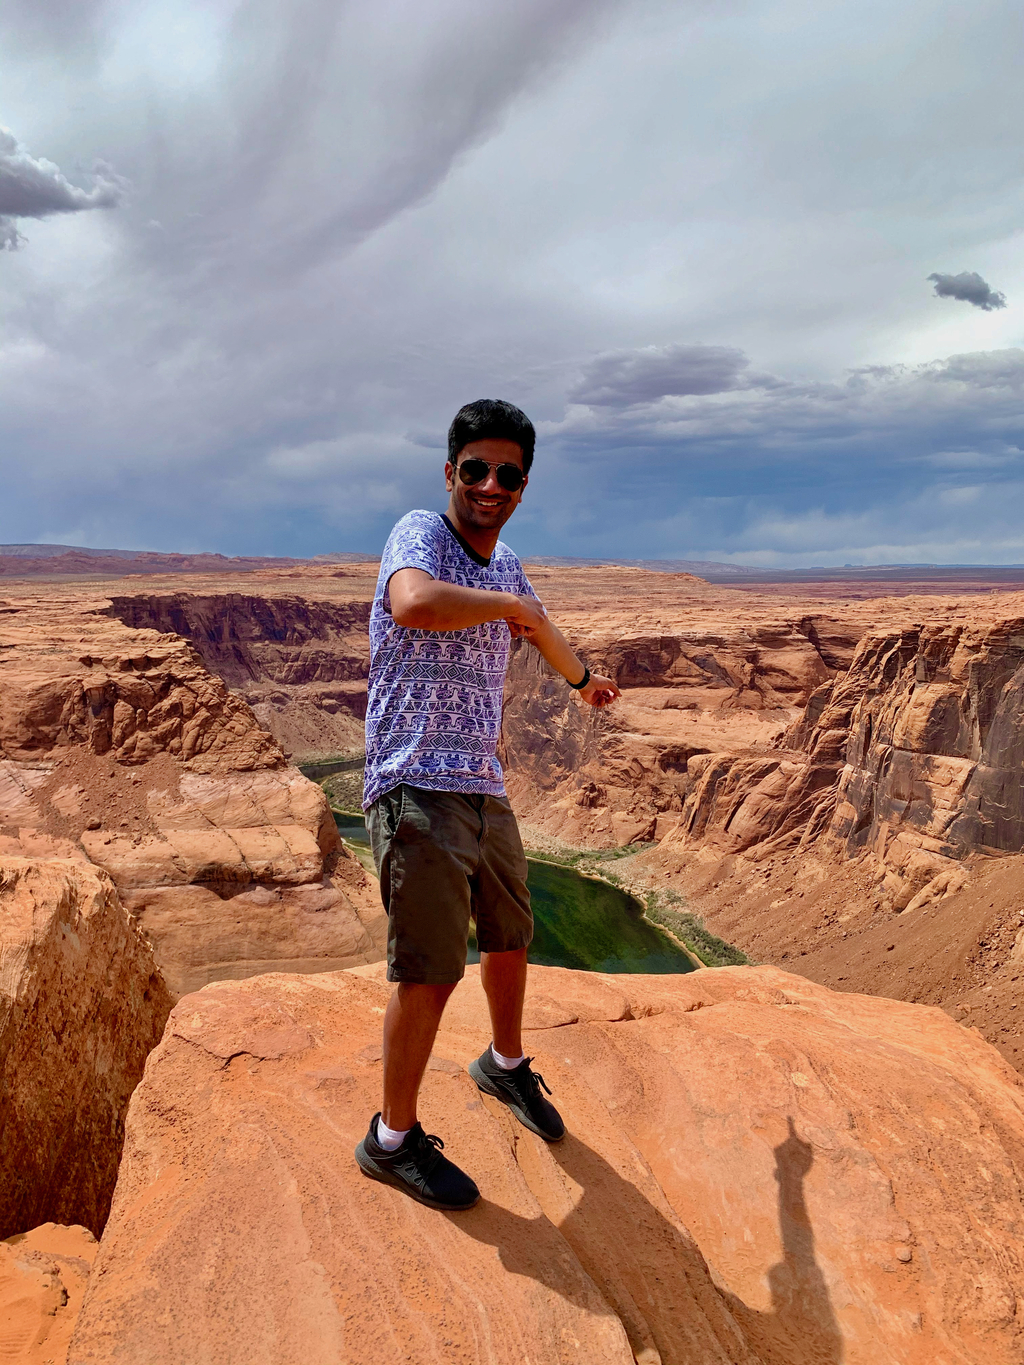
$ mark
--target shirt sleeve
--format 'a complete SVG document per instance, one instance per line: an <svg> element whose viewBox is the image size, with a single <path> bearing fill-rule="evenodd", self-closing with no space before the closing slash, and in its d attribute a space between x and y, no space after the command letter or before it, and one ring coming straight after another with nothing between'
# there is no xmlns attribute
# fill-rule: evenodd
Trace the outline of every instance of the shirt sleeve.
<svg viewBox="0 0 1024 1365"><path fill-rule="evenodd" d="M441 562L440 535L432 517L422 513L410 513L397 524L388 540L382 556L381 577L384 587L382 602L385 611L390 615L391 609L389 587L391 577L403 568L418 568L435 579L439 577Z"/></svg>
<svg viewBox="0 0 1024 1365"><path fill-rule="evenodd" d="M524 571L521 564L517 560L517 572L516 577L517 585L515 590L517 595L533 597L539 601L539 597Z"/></svg>

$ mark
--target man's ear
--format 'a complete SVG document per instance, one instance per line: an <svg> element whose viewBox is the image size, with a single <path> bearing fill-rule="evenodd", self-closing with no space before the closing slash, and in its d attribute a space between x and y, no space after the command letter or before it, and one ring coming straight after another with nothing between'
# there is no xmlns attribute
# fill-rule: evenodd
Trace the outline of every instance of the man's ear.
<svg viewBox="0 0 1024 1365"><path fill-rule="evenodd" d="M448 460L445 465L446 491L452 492L454 486L455 466Z"/></svg>

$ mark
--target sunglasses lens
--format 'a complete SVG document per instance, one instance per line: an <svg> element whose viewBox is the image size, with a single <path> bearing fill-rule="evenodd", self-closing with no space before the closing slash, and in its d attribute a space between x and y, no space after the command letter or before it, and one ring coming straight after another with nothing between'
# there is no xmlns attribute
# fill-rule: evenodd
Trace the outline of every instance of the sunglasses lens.
<svg viewBox="0 0 1024 1365"><path fill-rule="evenodd" d="M524 480L524 475L516 466L508 464L498 465L496 472L499 485L507 491L516 491L521 488Z"/></svg>
<svg viewBox="0 0 1024 1365"><path fill-rule="evenodd" d="M472 458L464 461L458 468L459 477L464 484L471 485L481 482L487 477L490 467L486 461Z"/></svg>

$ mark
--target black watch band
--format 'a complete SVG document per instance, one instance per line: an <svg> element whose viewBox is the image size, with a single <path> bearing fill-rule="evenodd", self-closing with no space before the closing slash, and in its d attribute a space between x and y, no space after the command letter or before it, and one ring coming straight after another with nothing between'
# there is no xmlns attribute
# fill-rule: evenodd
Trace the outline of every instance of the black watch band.
<svg viewBox="0 0 1024 1365"><path fill-rule="evenodd" d="M571 689L579 691L585 688L590 681L591 675L589 668L585 664L585 672L581 682L574 684L567 681Z"/></svg>

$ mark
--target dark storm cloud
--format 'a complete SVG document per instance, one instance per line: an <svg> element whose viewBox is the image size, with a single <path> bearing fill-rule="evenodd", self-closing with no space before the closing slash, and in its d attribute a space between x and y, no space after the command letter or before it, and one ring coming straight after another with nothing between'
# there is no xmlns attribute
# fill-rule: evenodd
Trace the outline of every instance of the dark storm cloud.
<svg viewBox="0 0 1024 1365"><path fill-rule="evenodd" d="M1024 423L1024 350L1016 349L966 354L917 366L865 366L836 381L775 381L703 395L666 397L643 406L626 401L572 406L562 422L540 426L537 484L548 458L557 466L551 477L563 494L585 502L574 554L726 559L771 565L918 562L1024 562ZM590 525L586 512L607 502L616 506L615 526Z"/></svg>
<svg viewBox="0 0 1024 1365"><path fill-rule="evenodd" d="M1006 298L1004 294L993 290L985 280L976 272L965 272L954 275L950 274L934 273L928 276L928 280L935 283L935 296L967 302L987 312L1006 307Z"/></svg>
<svg viewBox="0 0 1024 1365"><path fill-rule="evenodd" d="M736 388L748 362L742 351L733 347L676 344L668 346L609 352L595 358L586 368L579 382L570 392L572 402L588 405L622 407L655 401L666 396L712 394Z"/></svg>
<svg viewBox="0 0 1024 1365"><path fill-rule="evenodd" d="M481 395L508 397L529 412L541 433L536 467L510 542L527 552L750 558L1024 559L1024 400L1017 352L968 353L1015 343L1012 311L937 309L918 283L957 241L1014 297L1024 270L1012 248L1020 212L1015 153L1024 127L1024 84L1016 79L1019 18L1011 0L985 0L969 14L953 0L866 9L858 1L744 0L743 5L671 0L378 0L372 5L323 0L8 0L0 5L5 120L82 195L101 187L78 171L101 154L132 182L117 214L55 212L32 226L32 249L3 259L0 373L0 540L297 554L380 547L393 521L411 506L443 507L443 434L460 403ZM947 100L950 70L984 73Z"/></svg>
<svg viewBox="0 0 1024 1365"><path fill-rule="evenodd" d="M0 249L15 249L22 239L14 221L21 218L42 219L54 214L79 212L92 209L116 207L124 195L124 181L102 163L96 165L93 186L87 190L73 185L61 172L58 166L44 158L34 158L22 147L9 129L0 127Z"/></svg>

